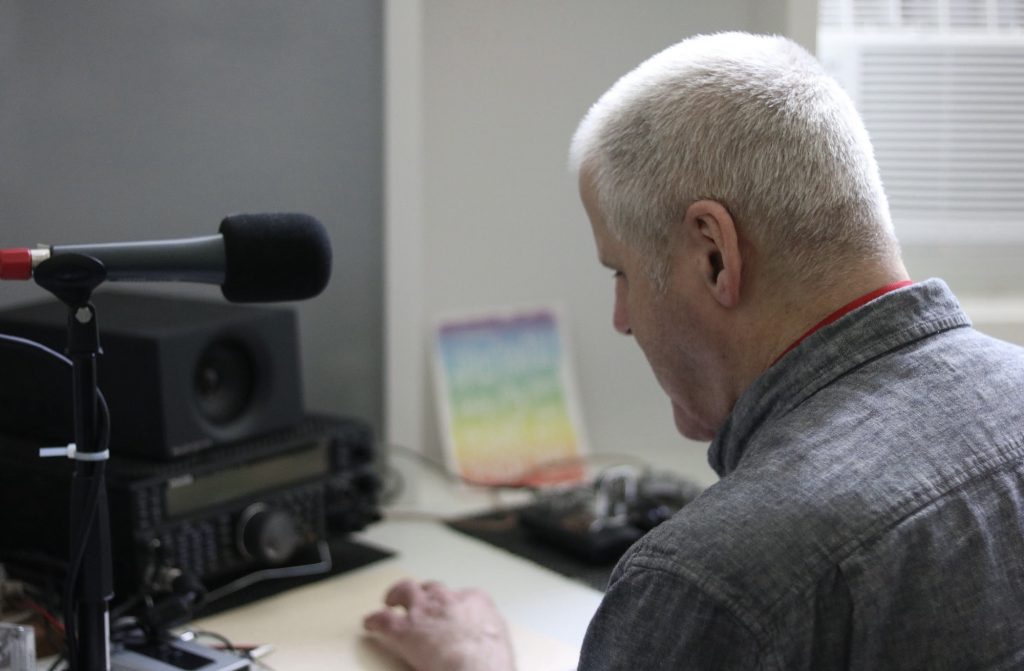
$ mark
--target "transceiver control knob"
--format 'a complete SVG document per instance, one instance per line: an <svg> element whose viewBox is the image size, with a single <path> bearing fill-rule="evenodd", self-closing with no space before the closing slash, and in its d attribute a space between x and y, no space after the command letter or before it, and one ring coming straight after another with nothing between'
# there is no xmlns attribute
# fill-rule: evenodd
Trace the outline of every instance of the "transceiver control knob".
<svg viewBox="0 0 1024 671"><path fill-rule="evenodd" d="M300 544L301 538L294 519L290 514L282 510L272 508L263 503L257 503L249 506L240 516L237 529L239 551L246 557L270 564L279 564L288 560Z"/></svg>

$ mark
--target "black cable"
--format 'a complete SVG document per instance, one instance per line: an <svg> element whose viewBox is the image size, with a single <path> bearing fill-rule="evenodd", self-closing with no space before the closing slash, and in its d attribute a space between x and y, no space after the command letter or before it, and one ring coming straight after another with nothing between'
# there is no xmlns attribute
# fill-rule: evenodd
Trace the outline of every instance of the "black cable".
<svg viewBox="0 0 1024 671"><path fill-rule="evenodd" d="M91 486L86 498L84 524L79 527L80 533L69 548L69 554L72 558L65 581L65 637L71 669L77 669L77 601L76 592L79 571L83 561L89 536L98 516L99 499L105 487L105 461L95 462L95 470L91 478ZM100 401L102 408L98 430L97 444L99 453L105 451L109 445L109 415L104 401Z"/></svg>
<svg viewBox="0 0 1024 671"><path fill-rule="evenodd" d="M124 616L137 606L144 599L141 593L136 593L128 597L119 605L111 610L110 617L111 621L113 622Z"/></svg>
<svg viewBox="0 0 1024 671"><path fill-rule="evenodd" d="M241 647L237 646L227 637L219 633L206 630L190 630L186 633L191 633L196 640L203 638L211 638L217 640L226 651L247 659L254 665L252 668L259 668L265 671L273 671L275 670L253 654L269 646Z"/></svg>
<svg viewBox="0 0 1024 671"><path fill-rule="evenodd" d="M69 571L65 581L64 597L65 601L65 637L71 670L77 670L77 628L76 624L77 606L76 590L79 570L84 558L88 538L97 517L99 498L105 484L104 473L106 465L102 462L97 462L96 471L91 478L91 487L86 498L84 525L80 526L79 538L75 539L70 549L73 559L69 565ZM101 451L107 447L101 443Z"/></svg>
<svg viewBox="0 0 1024 671"><path fill-rule="evenodd" d="M192 632L196 638L212 638L220 642L228 652L237 653L240 652L233 643L224 635L214 632L206 630L192 630Z"/></svg>
<svg viewBox="0 0 1024 671"><path fill-rule="evenodd" d="M329 545L326 541L322 540L317 543L319 561L299 565L268 568L252 572L208 592L205 596L205 603L210 604L259 582L272 579L293 578L328 574L333 566L333 558L331 554Z"/></svg>
<svg viewBox="0 0 1024 671"><path fill-rule="evenodd" d="M83 514L84 523L77 538L72 540L68 556L73 559L68 564L64 588L65 642L66 650L71 669L77 669L77 635L75 621L77 606L75 595L79 570L86 550L85 545L97 516L100 493L105 484L105 462L99 461L96 465ZM9 346L23 347L61 362L74 369L74 364L68 357L40 343L24 338L7 334L0 334L0 342ZM96 441L99 453L107 450L109 446L110 415L108 406L102 392L97 391L97 401L99 410Z"/></svg>

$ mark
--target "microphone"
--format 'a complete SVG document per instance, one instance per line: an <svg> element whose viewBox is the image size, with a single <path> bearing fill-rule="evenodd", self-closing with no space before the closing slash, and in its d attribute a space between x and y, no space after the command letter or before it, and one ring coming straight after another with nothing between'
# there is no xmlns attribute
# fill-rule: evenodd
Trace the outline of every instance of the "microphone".
<svg viewBox="0 0 1024 671"><path fill-rule="evenodd" d="M329 238L321 223L309 215L292 213L230 215L222 220L218 235L168 240L95 244L40 246L35 248L0 249L0 280L29 280L36 268L52 258L72 254L92 257L104 266L108 281L174 281L219 284L226 299L233 302L267 302L300 300L317 296L326 286L330 277L332 256Z"/></svg>

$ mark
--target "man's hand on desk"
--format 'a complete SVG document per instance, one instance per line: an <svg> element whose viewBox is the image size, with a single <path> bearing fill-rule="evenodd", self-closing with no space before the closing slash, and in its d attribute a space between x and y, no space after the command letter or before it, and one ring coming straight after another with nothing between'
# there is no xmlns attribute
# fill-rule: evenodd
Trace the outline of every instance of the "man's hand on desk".
<svg viewBox="0 0 1024 671"><path fill-rule="evenodd" d="M385 597L386 608L371 613L364 620L364 627L383 647L399 656L417 671L514 671L514 657L506 623L487 594L475 589L454 591L436 582L420 583L404 579L390 588Z"/></svg>

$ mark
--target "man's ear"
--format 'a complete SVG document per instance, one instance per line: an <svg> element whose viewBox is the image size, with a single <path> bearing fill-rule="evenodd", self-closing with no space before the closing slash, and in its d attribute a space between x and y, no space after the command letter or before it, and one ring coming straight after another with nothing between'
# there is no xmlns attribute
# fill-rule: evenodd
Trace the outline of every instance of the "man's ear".
<svg viewBox="0 0 1024 671"><path fill-rule="evenodd" d="M691 253L687 255L691 262L695 262L707 289L718 303L727 308L735 307L739 303L741 286L743 261L735 221L724 205L714 200L700 200L690 205L686 212L684 226Z"/></svg>

